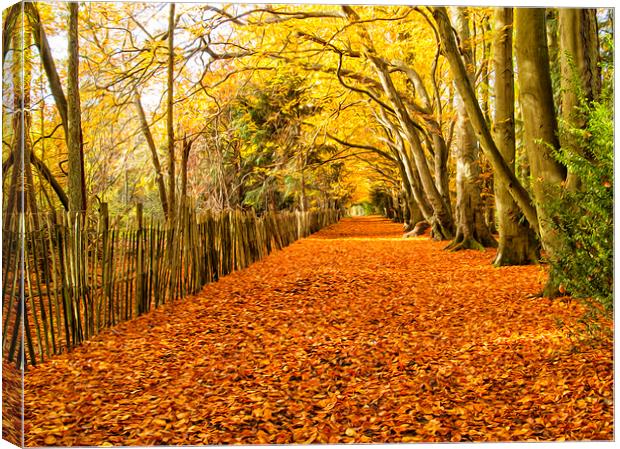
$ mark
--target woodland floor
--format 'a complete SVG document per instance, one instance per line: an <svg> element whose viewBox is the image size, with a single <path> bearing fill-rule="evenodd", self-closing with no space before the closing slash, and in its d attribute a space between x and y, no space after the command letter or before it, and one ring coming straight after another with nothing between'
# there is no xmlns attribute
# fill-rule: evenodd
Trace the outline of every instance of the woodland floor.
<svg viewBox="0 0 620 449"><path fill-rule="evenodd" d="M112 328L77 349L28 370L25 384L26 445L127 445L248 443L557 440L613 439L613 374L611 337L594 340L579 330L583 308L573 301L534 298L546 276L542 267L491 267L494 251L443 252L446 242L432 242L426 237L402 240L401 226L377 217L347 219L208 286L200 294Z"/></svg>

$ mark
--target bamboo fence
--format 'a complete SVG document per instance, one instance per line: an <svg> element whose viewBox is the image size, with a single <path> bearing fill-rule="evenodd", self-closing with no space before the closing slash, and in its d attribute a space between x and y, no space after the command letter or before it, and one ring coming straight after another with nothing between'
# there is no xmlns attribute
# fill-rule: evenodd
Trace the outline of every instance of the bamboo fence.
<svg viewBox="0 0 620 449"><path fill-rule="evenodd" d="M13 216L3 234L2 280L3 298L2 348L5 359L21 366L41 362L52 355L67 351L109 327L143 314L159 306L198 292L206 285L233 271L242 269L272 252L339 220L339 210L323 210L269 213L258 216L252 211L208 212L198 217L189 206L179 210L174 226L150 220L145 225L141 205L137 205L135 221L121 229L110 227L107 206L103 203L99 216L90 220L83 216L58 213Z"/></svg>

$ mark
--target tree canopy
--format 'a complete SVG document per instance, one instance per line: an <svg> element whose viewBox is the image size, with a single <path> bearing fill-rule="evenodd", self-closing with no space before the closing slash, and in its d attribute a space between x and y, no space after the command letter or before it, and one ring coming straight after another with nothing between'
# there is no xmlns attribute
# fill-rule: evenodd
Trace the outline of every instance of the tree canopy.
<svg viewBox="0 0 620 449"><path fill-rule="evenodd" d="M147 213L171 219L189 197L197 210L242 208L256 211L365 206L404 222L406 232L425 221L434 239L451 241L451 250L499 246L496 264L520 264L561 253L564 239L553 222L551 203L564 194L550 192L555 186L571 192L587 190L575 166L554 154L565 148L597 165L597 155L572 136L570 129L585 131L591 122L582 106L609 103L612 72L613 15L609 9L550 9L464 7L225 4L97 3L28 3L11 7L4 12L4 98L3 155L5 212L65 209L94 212L103 201L119 214L142 202ZM26 155L23 187L27 199L20 207L16 149L23 147Z"/></svg>

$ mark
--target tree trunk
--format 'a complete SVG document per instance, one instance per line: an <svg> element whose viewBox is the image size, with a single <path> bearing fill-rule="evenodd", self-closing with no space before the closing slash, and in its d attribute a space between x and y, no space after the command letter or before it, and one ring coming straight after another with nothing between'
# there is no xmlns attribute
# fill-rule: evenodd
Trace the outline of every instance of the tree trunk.
<svg viewBox="0 0 620 449"><path fill-rule="evenodd" d="M12 41L11 67L13 104L13 111L10 113L13 133L10 154L7 160L6 168L11 167L11 176L7 193L3 202L3 211L4 215L3 224L4 229L11 230L15 212L20 213L24 211L24 169L25 161L23 149L24 145L24 119L25 110L24 106L23 51L23 36L24 30L20 23L18 11L18 17L14 19L18 25L13 30L13 36L3 36L3 39ZM9 45L7 43L7 54Z"/></svg>
<svg viewBox="0 0 620 449"><path fill-rule="evenodd" d="M454 234L454 224L450 207L444 200L437 188L427 162L416 125L409 113L393 82L390 72L385 61L378 56L367 30L359 25L359 32L364 48L364 55L367 57L379 78L381 86L393 109L411 149L425 195L433 209L433 234L436 239L451 239ZM351 23L359 22L360 18L350 6L342 6L343 11Z"/></svg>
<svg viewBox="0 0 620 449"><path fill-rule="evenodd" d="M390 203L393 211L393 215L392 220L395 222L402 222L402 216L401 205L399 199L399 192L394 189L390 189Z"/></svg>
<svg viewBox="0 0 620 449"><path fill-rule="evenodd" d="M62 125L65 132L65 139L69 148L68 139L69 139L68 124L68 107L67 102L54 61L46 34L41 24L39 13L34 3L23 2L24 12L31 29L31 33L34 38L34 42L38 49L43 67L46 74L55 103L60 116ZM49 183L56 193L64 208L69 210L69 199L65 192L46 165L31 152L30 155L30 161L44 178ZM79 142L81 150L83 147L83 140L80 126Z"/></svg>
<svg viewBox="0 0 620 449"><path fill-rule="evenodd" d="M552 82L552 86L554 94L554 103L557 109L559 105L560 88L559 83L560 76L559 61L558 26L558 9L554 8L546 8L546 18L545 23L546 29L547 45L550 69L550 75Z"/></svg>
<svg viewBox="0 0 620 449"><path fill-rule="evenodd" d="M488 125L491 126L490 111L490 92L489 69L491 62L491 45L487 37L491 34L491 29L486 16L483 16L482 21L482 58L480 72L480 81L478 85L480 99L482 104L482 111Z"/></svg>
<svg viewBox="0 0 620 449"><path fill-rule="evenodd" d="M3 64L10 49L13 35L15 28L22 11L23 6L21 2L11 5L6 11L6 15L4 20L2 38L2 48L3 54L2 61ZM19 29L21 29L21 22L18 26Z"/></svg>
<svg viewBox="0 0 620 449"><path fill-rule="evenodd" d="M38 158L34 153L30 153L31 162L37 170L42 177L47 181L57 195L60 202L66 211L69 207L69 200L63 188L58 181L53 175L49 168L46 166L43 160Z"/></svg>
<svg viewBox="0 0 620 449"><path fill-rule="evenodd" d="M300 194L299 205L301 212L305 212L307 208L306 201L306 193L305 170L305 162L304 158L300 152L299 159L300 185Z"/></svg>
<svg viewBox="0 0 620 449"><path fill-rule="evenodd" d="M514 172L515 160L514 74L512 50L513 20L513 8L495 8L494 19L493 61L495 76L494 84L495 96L494 139L504 159ZM514 265L521 265L535 263L538 259L537 246L535 233L524 221L520 210L505 186L495 178L494 185L499 233L499 246L494 262L495 266Z"/></svg>
<svg viewBox="0 0 620 449"><path fill-rule="evenodd" d="M140 123L141 128L146 140L151 153L151 157L156 177L161 204L165 217L168 218L169 208L167 197L166 190L162 168L159 159L156 146L143 108L141 103L140 96L137 91L134 94L134 100Z"/></svg>
<svg viewBox="0 0 620 449"><path fill-rule="evenodd" d="M410 189L411 207L419 213L423 219L431 223L433 222L433 210L431 206L428 202L424 193L416 166L410 151L407 148L404 140L398 127L390 121L385 112L381 109L381 114L378 118L384 128L393 139L388 141L399 164L399 168L401 172L401 176L406 186ZM441 240L441 236L436 237Z"/></svg>
<svg viewBox="0 0 620 449"><path fill-rule="evenodd" d="M405 232L410 231L414 227L417 222L425 219L415 199L411 184L409 181L403 161L399 157L398 165L402 181L402 187L404 203L404 228Z"/></svg>
<svg viewBox="0 0 620 449"><path fill-rule="evenodd" d="M558 148L557 126L549 68L545 26L545 10L541 8L517 8L515 14L516 40L516 48L521 107L523 112L524 132L523 142L529 162L534 196L538 213L541 242L548 257L553 256L555 249L561 245L561 238L553 228L547 205L553 198L549 190L559 187L565 178L566 171L553 157L552 148ZM554 280L550 279L544 294L552 294L555 289Z"/></svg>
<svg viewBox="0 0 620 449"><path fill-rule="evenodd" d="M436 97L437 106L434 112L430 96L418 72L413 68L402 62L396 62L397 67L404 72L414 87L417 95L418 95L427 115L426 120L427 124L430 128L430 131L434 153L434 173L436 188L446 204L450 206L449 181L449 175L447 166L449 153L439 122L440 112L440 97Z"/></svg>
<svg viewBox="0 0 620 449"><path fill-rule="evenodd" d="M69 3L68 50L67 87L67 123L68 171L69 211L86 211L86 196L82 139L79 82L79 56L78 33L78 2Z"/></svg>
<svg viewBox="0 0 620 449"><path fill-rule="evenodd" d="M408 181L411 187L412 197L417 207L425 220L431 223L434 221L434 214L433 209L428 201L423 189L417 168L416 167L410 150L407 150L405 143L401 140L401 149L400 153L403 161ZM441 241L442 237L440 233L439 233L433 237Z"/></svg>
<svg viewBox="0 0 620 449"><path fill-rule="evenodd" d="M413 157L421 182L424 191L433 209L434 214L433 223L433 231L436 238L443 239L448 239L452 238L454 225L452 220L452 216L449 204L446 204L435 184L422 148L422 144L417 131L415 125L407 112L404 104L397 92L385 63L381 60L373 56L369 53L370 60L375 69L387 96L394 108L395 112L412 151Z"/></svg>
<svg viewBox="0 0 620 449"><path fill-rule="evenodd" d="M523 212L531 226L538 232L538 221L537 212L528 193L518 180L513 172L503 158L493 139L476 98L474 90L468 77L466 69L458 51L455 38L452 29L445 7L433 7L433 15L437 23L438 30L445 55L448 61L459 92L463 100L472 125L482 147L494 170L494 175L504 184Z"/></svg>
<svg viewBox="0 0 620 449"><path fill-rule="evenodd" d="M182 153L181 168L181 201L183 205L187 205L187 193L188 177L187 179L188 171L188 165L191 148L193 144L193 140L188 140L185 136L183 139Z"/></svg>
<svg viewBox="0 0 620 449"><path fill-rule="evenodd" d="M66 136L68 136L68 127L67 123L68 107L67 102L51 51L49 43L44 29L41 23L39 14L35 3L27 2L23 2L24 10L31 26L35 44L38 48L42 64L46 74L54 100L60 116Z"/></svg>
<svg viewBox="0 0 620 449"><path fill-rule="evenodd" d="M596 9L589 9L561 8L558 13L559 29L559 54L561 75L560 77L562 118L569 128L583 129L586 125L585 117L578 110L580 100L591 101L597 99L600 93L601 85L600 72L598 66L598 40L596 16ZM568 133L561 133L561 143L563 148L586 157L585 149L581 148L575 138ZM579 189L580 183L577 175L569 170L567 178L567 188L574 190Z"/></svg>
<svg viewBox="0 0 620 449"><path fill-rule="evenodd" d="M419 206L413 197L409 195L408 199L409 219L412 225L412 229L416 224L422 221L426 221L424 216Z"/></svg>
<svg viewBox="0 0 620 449"><path fill-rule="evenodd" d="M174 47L175 8L175 3L170 3L168 30L168 56L167 79L167 135L168 157L168 181L169 185L168 190L168 219L173 221L175 216L176 206L175 165L175 157L174 114Z"/></svg>
<svg viewBox="0 0 620 449"><path fill-rule="evenodd" d="M463 101L460 95L457 95L456 102L457 121L455 133L456 172L456 221L457 227L455 239L447 248L452 250L471 249L482 249L487 246L496 246L495 241L489 230L485 220L480 186L481 182L479 153L476 136L472 127ZM474 84L474 74L473 59L471 51L471 39L469 31L469 20L465 8L455 8L456 22L461 44L461 48L470 84Z"/></svg>
<svg viewBox="0 0 620 449"><path fill-rule="evenodd" d="M33 218L35 225L35 229L38 229L38 224L39 220L36 214L38 210L36 199L34 181L32 167L32 159L33 153L32 142L30 133L32 121L31 112L32 69L32 53L31 49L32 43L32 36L30 27L24 27L23 34L23 56L22 60L23 66L23 134L24 170L24 179L23 181L25 193L24 199L25 203L25 209L33 214Z"/></svg>
<svg viewBox="0 0 620 449"><path fill-rule="evenodd" d="M65 134L65 140L69 149L68 103L65 96L58 72L53 58L47 36L41 22L39 13L35 3L23 2L24 12L31 27L32 36L34 37L34 42L38 49L42 65L46 75L55 104L60 116L61 121ZM37 164L35 155L31 153L31 162L35 163L35 167L43 169L41 173L50 184L58 196L65 209L69 210L69 199L65 192L60 186L57 181L41 160ZM79 130L79 138L80 156L83 182L82 187L84 194L84 208L86 207L85 180L85 175L83 172L83 140L81 127L80 123ZM79 97L77 100L79 107ZM67 188L71 188L70 183Z"/></svg>
<svg viewBox="0 0 620 449"><path fill-rule="evenodd" d="M407 230L407 229L410 224L410 212L407 193L401 184L401 190L399 195L399 199L400 207L402 211L402 216L403 230Z"/></svg>

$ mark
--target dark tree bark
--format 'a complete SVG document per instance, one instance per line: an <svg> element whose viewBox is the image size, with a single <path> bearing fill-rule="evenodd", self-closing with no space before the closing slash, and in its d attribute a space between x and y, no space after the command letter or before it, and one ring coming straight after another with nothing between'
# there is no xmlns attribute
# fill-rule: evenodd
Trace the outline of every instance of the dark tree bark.
<svg viewBox="0 0 620 449"><path fill-rule="evenodd" d="M144 110L142 106L140 97L138 93L134 91L134 101L136 109L138 113L141 129L144 135L151 154L151 158L155 172L156 178L162 209L165 217L168 218L169 208L163 173L153 136L146 118Z"/></svg>
<svg viewBox="0 0 620 449"><path fill-rule="evenodd" d="M183 205L187 205L187 190L188 180L187 182L189 156L194 140L189 139L185 136L183 139L182 151L181 170L181 201Z"/></svg>
<svg viewBox="0 0 620 449"><path fill-rule="evenodd" d="M495 73L494 88L495 92L494 139L503 158L513 171L515 166L515 106L514 73L512 49L513 45L513 8L495 8L494 13L493 68ZM499 233L499 246L494 262L495 266L514 265L521 265L535 263L538 259L537 245L535 233L527 226L517 205L504 185L495 178L494 185Z"/></svg>
<svg viewBox="0 0 620 449"><path fill-rule="evenodd" d="M42 25L36 4L28 2L24 2L24 11L27 16L32 29L35 44L38 48L42 64L44 68L56 106L60 115L66 137L68 134L68 128L67 123L68 109L67 102L51 51L47 36Z"/></svg>
<svg viewBox="0 0 620 449"><path fill-rule="evenodd" d="M402 184L404 217L404 232L410 231L417 222L424 219L424 217L416 201L410 184L407 179L406 171L404 165L400 159L398 161L398 165L401 178L403 180Z"/></svg>
<svg viewBox="0 0 620 449"><path fill-rule="evenodd" d="M13 5L8 8L5 20L3 26L2 43L2 47L3 55L2 60L4 64L4 62L8 53L10 49L10 44L14 31L17 20L20 15L22 11L23 4L21 2Z"/></svg>
<svg viewBox="0 0 620 449"><path fill-rule="evenodd" d="M13 83L15 89L13 101L14 113L12 122L14 131L14 137L9 155L3 163L3 171L5 175L11 171L10 182L7 193L4 212L15 213L15 206L21 211L37 212L38 208L35 195L32 167L37 170L41 178L51 186L63 207L68 210L68 198L63 188L42 160L34 154L30 137L31 118L30 114L31 102L30 98L32 65L32 59L31 47L33 36L33 27L23 27L20 15L22 4L16 4L11 7L4 24L3 49L4 58L12 48L15 52L13 76ZM19 32L14 32L17 25Z"/></svg>
<svg viewBox="0 0 620 449"><path fill-rule="evenodd" d="M65 209L68 210L69 206L69 200L64 190L45 163L40 159L33 153L30 154L31 160L32 165L36 168L39 173L49 184L52 188L56 194L59 200Z"/></svg>
<svg viewBox="0 0 620 449"><path fill-rule="evenodd" d="M4 229L12 229L13 214L23 212L25 208L24 201L24 170L25 160L23 152L24 142L24 103L23 92L24 88L23 71L23 43L22 38L23 28L19 26L17 31L14 31L12 36L3 36L12 41L12 72L13 110L11 114L11 121L13 133L9 158L7 162L7 166L11 165L11 175L3 210L4 216L3 223Z"/></svg>
<svg viewBox="0 0 620 449"><path fill-rule="evenodd" d="M69 171L68 175L69 211L86 211L86 193L84 171L84 164L81 125L81 117L79 83L79 55L78 32L78 2L69 3L68 44L67 103L67 139Z"/></svg>
<svg viewBox="0 0 620 449"><path fill-rule="evenodd" d="M23 56L22 60L23 70L23 87L22 91L23 101L23 138L23 161L24 179L23 179L25 210L32 213L35 225L35 229L38 229L38 217L36 214L38 210L34 187L34 180L32 170L32 160L33 152L31 136L30 134L32 121L31 112L32 54L31 50L32 40L31 30L25 26L23 33Z"/></svg>
<svg viewBox="0 0 620 449"><path fill-rule="evenodd" d="M167 134L168 156L168 219L174 220L176 205L175 162L175 157L174 114L174 38L175 16L175 3L170 3L168 30L168 56L167 79Z"/></svg>
<svg viewBox="0 0 620 449"><path fill-rule="evenodd" d="M6 19L14 21L13 27L8 27L12 35L4 37L7 53L9 48L13 49L12 63L13 107L12 117L13 137L10 153L6 162L7 170L10 166L12 172L5 212L9 214L16 212L31 212L36 215L37 207L34 189L34 183L31 163L32 157L32 143L30 138L31 118L31 91L32 69L31 51L32 37L30 28L23 26L21 12L21 8L18 8L16 17ZM38 218L34 214L35 228L37 228ZM12 46L5 42L12 41Z"/></svg>

